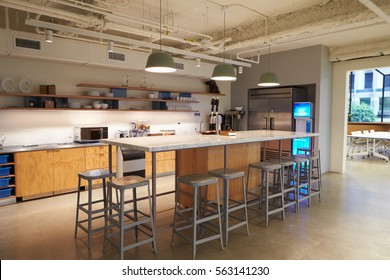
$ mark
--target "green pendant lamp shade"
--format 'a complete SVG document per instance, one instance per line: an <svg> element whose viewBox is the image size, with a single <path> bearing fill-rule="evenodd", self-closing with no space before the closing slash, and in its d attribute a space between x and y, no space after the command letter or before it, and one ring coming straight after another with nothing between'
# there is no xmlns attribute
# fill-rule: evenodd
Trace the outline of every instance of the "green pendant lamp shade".
<svg viewBox="0 0 390 280"><path fill-rule="evenodd" d="M170 54L163 52L159 51L161 52L156 52L151 54L148 58L145 70L149 72L160 73L171 73L176 71L174 60Z"/></svg>
<svg viewBox="0 0 390 280"><path fill-rule="evenodd" d="M274 86L278 86L280 85L279 80L276 74L270 71L271 57L270 47L271 45L269 41L268 43L268 72L262 74L260 77L259 81L258 86L263 86L267 87Z"/></svg>
<svg viewBox="0 0 390 280"><path fill-rule="evenodd" d="M160 48L159 52L156 52L149 55L148 59L146 64L145 71L149 72L158 73L171 73L176 71L175 64L172 56L168 53L162 52L161 47L162 36L161 32L162 28L162 7L161 3L162 1L160 0L160 18L159 16L160 22Z"/></svg>
<svg viewBox="0 0 390 280"><path fill-rule="evenodd" d="M258 86L276 86L280 85L278 78L276 74L271 72L267 72L262 74L259 81Z"/></svg>
<svg viewBox="0 0 390 280"><path fill-rule="evenodd" d="M216 66L215 67L211 78L212 80L227 81L235 81L236 79L236 75L235 70L231 65L224 63L223 63Z"/></svg>
<svg viewBox="0 0 390 280"><path fill-rule="evenodd" d="M214 67L213 73L211 78L212 80L221 81L236 81L236 73L234 68L229 64L225 63L225 45L226 43L225 38L226 18L226 6L223 7L224 14L223 12L223 21L224 19L223 26L223 36L224 40L223 47L223 63L219 64Z"/></svg>

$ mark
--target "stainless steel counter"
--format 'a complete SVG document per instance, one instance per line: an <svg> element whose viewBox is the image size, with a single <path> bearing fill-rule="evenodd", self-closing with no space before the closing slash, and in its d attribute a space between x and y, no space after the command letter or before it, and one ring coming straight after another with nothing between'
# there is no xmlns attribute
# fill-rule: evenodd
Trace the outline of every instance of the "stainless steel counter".
<svg viewBox="0 0 390 280"><path fill-rule="evenodd" d="M70 143L54 143L42 144L20 145L5 146L0 150L0 154L5 154L19 152L39 151L40 150L53 150L58 149L75 148L93 146L103 146L106 144L100 143L87 143L83 144L74 142Z"/></svg>

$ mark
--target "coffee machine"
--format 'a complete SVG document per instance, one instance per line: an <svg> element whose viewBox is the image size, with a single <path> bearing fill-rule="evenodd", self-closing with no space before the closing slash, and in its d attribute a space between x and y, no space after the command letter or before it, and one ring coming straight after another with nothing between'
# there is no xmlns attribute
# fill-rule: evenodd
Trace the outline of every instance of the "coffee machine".
<svg viewBox="0 0 390 280"><path fill-rule="evenodd" d="M224 130L237 130L238 126L237 124L238 120L242 119L245 113L241 106L241 110L230 110L225 112L225 116L224 118L223 125L222 125Z"/></svg>

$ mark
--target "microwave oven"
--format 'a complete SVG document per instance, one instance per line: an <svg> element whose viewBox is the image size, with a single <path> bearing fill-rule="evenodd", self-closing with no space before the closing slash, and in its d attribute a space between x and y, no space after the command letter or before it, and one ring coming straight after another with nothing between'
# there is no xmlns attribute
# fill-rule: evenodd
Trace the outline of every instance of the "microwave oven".
<svg viewBox="0 0 390 280"><path fill-rule="evenodd" d="M100 139L107 139L108 137L108 127L75 127L74 136L74 141L80 143L95 143L99 142Z"/></svg>

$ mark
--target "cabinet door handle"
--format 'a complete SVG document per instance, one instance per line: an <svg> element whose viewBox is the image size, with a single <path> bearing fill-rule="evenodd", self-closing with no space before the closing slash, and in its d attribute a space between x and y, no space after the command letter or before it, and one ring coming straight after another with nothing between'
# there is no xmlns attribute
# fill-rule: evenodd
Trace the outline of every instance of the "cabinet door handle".
<svg viewBox="0 0 390 280"><path fill-rule="evenodd" d="M266 130L268 129L268 118L267 117L263 117L264 122L265 124L265 128L262 128Z"/></svg>
<svg viewBox="0 0 390 280"><path fill-rule="evenodd" d="M274 130L274 126L275 118L270 118L270 130Z"/></svg>

